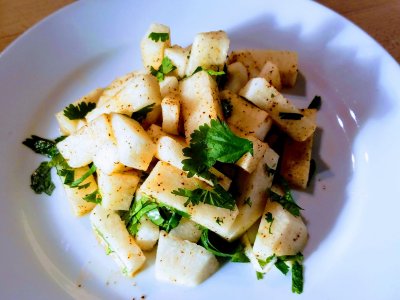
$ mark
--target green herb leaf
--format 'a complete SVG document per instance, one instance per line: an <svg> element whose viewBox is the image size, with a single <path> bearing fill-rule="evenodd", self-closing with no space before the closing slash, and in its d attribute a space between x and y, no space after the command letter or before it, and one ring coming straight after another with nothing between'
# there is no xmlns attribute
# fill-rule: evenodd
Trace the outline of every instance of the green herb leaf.
<svg viewBox="0 0 400 300"><path fill-rule="evenodd" d="M269 196L271 200L271 201L278 202L282 207L293 215L296 216L300 216L300 210L302 210L303 209L294 202L295 201L290 200L291 198L286 194L282 196L272 191L269 191Z"/></svg>
<svg viewBox="0 0 400 300"><path fill-rule="evenodd" d="M264 273L258 272L259 271L256 272L257 280L262 280L264 277Z"/></svg>
<svg viewBox="0 0 400 300"><path fill-rule="evenodd" d="M315 109L319 110L320 109L322 104L322 100L320 96L316 95L311 102L308 107L310 109Z"/></svg>
<svg viewBox="0 0 400 300"><path fill-rule="evenodd" d="M31 185L30 185L34 192L38 194L45 193L48 195L51 195L55 188L55 186L53 182L52 183L51 172L51 166L49 166L48 162L42 162L39 166L33 173L31 176Z"/></svg>
<svg viewBox="0 0 400 300"><path fill-rule="evenodd" d="M150 73L157 78L160 82L164 80L165 76L166 75L176 69L176 66L173 65L171 60L167 57L165 56L162 61L162 63L159 68L158 70L157 70L152 67L150 69Z"/></svg>
<svg viewBox="0 0 400 300"><path fill-rule="evenodd" d="M292 292L294 293L301 294L303 291L304 280L303 279L303 266L297 261L296 260L293 264L292 269Z"/></svg>
<svg viewBox="0 0 400 300"><path fill-rule="evenodd" d="M82 177L78 178L79 179L73 181L69 186L73 188L79 187L80 184L91 175L96 171L96 167L93 163L89 170L82 175Z"/></svg>
<svg viewBox="0 0 400 300"><path fill-rule="evenodd" d="M277 256L274 254L268 257L264 260L258 259L258 261L261 267L263 268L275 258Z"/></svg>
<svg viewBox="0 0 400 300"><path fill-rule="evenodd" d="M188 171L188 177L192 177L196 174L205 178L215 180L215 177L208 171L217 161L225 163L234 163L242 157L245 153L249 152L253 155L253 145L251 141L237 136L231 131L226 123L220 120L212 119L210 125L206 124L202 125L191 134L191 139L189 147L183 149L183 153L188 159L183 159L183 170Z"/></svg>
<svg viewBox="0 0 400 300"><path fill-rule="evenodd" d="M95 191L91 193L86 195L83 199L84 200L88 202L97 203L95 204L100 204L102 202L102 198L100 194L98 189L95 190Z"/></svg>
<svg viewBox="0 0 400 300"><path fill-rule="evenodd" d="M150 113L153 109L155 105L155 103L152 103L142 108L137 111L132 113L131 118L135 120L140 123L142 123L146 118L148 113Z"/></svg>
<svg viewBox="0 0 400 300"><path fill-rule="evenodd" d="M207 72L210 76L222 76L226 75L226 71L225 70L223 71L217 71L210 69L204 69L203 67L199 66L194 70L195 71L191 74L193 75L197 73L198 72L203 71Z"/></svg>
<svg viewBox="0 0 400 300"><path fill-rule="evenodd" d="M233 105L232 105L230 100L226 99L222 99L221 102L222 111L225 119L230 118L232 113L233 107Z"/></svg>
<svg viewBox="0 0 400 300"><path fill-rule="evenodd" d="M36 153L47 156L51 158L58 153L58 149L56 147L56 142L55 142L51 140L45 139L35 135L32 135L31 137L22 142L23 144L32 150Z"/></svg>
<svg viewBox="0 0 400 300"><path fill-rule="evenodd" d="M289 271L289 266L279 257L278 257L276 262L275 263L276 268L280 270L282 273L286 275Z"/></svg>
<svg viewBox="0 0 400 300"><path fill-rule="evenodd" d="M167 41L168 39L169 41L169 33L165 33L151 32L148 37L149 38L154 41L157 42L161 40L163 42Z"/></svg>
<svg viewBox="0 0 400 300"><path fill-rule="evenodd" d="M72 104L68 106L63 110L64 116L71 120L84 119L87 114L96 107L96 103L91 102L85 103L87 102L81 102L76 105Z"/></svg>
<svg viewBox="0 0 400 300"><path fill-rule="evenodd" d="M210 190L204 189L199 187L193 190L185 189L180 188L177 190L172 191L172 194L188 198L184 205L186 206L190 204L194 205L198 205L200 203L204 203L223 208L226 208L232 210L235 208L235 200L230 193L225 190L221 185L217 184Z"/></svg>
<svg viewBox="0 0 400 300"><path fill-rule="evenodd" d="M199 243L202 246L208 251L216 256L228 259L233 262L249 262L249 260L244 253L244 248L242 244L233 243L229 243L225 241L217 235L211 232L210 233L208 229L204 229L201 236ZM210 239L218 240L220 244L223 244L224 249L228 249L231 251L218 249Z"/></svg>
<svg viewBox="0 0 400 300"><path fill-rule="evenodd" d="M293 120L298 120L302 119L303 115L299 113L284 112L280 112L279 115L280 119Z"/></svg>
<svg viewBox="0 0 400 300"><path fill-rule="evenodd" d="M269 234L272 234L271 229L271 227L274 221L274 219L271 212L268 212L265 216L266 221L269 223Z"/></svg>

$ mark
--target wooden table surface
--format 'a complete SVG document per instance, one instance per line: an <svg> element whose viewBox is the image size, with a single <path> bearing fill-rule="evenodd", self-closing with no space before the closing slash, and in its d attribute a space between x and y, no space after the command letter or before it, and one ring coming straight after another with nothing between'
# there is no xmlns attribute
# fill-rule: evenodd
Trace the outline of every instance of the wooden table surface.
<svg viewBox="0 0 400 300"><path fill-rule="evenodd" d="M317 2L319 2L339 13L352 21L363 29L375 39L400 63L400 0L322 0ZM70 3L75 2L72 0L0 0L0 52L8 45L31 26L55 11Z"/></svg>

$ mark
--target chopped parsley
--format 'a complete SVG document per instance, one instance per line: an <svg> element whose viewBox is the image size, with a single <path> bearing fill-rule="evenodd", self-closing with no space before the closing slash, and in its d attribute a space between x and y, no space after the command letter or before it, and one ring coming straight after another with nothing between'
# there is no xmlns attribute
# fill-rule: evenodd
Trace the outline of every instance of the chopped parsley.
<svg viewBox="0 0 400 300"><path fill-rule="evenodd" d="M208 251L218 257L228 259L233 262L249 262L249 260L245 254L243 245L240 243L231 243L227 242L220 237L216 234L207 230L209 229L204 229L202 232L199 243L202 246ZM218 243L218 247L216 246Z"/></svg>
<svg viewBox="0 0 400 300"><path fill-rule="evenodd" d="M172 194L188 198L184 205L186 206L190 204L195 205L199 205L197 204L202 203L209 204L215 206L232 210L235 208L235 200L230 193L225 190L221 185L217 184L210 190L204 189L200 187L193 190L185 189L181 188L172 191Z"/></svg>
<svg viewBox="0 0 400 300"><path fill-rule="evenodd" d="M298 113L284 112L279 112L279 115L280 119L291 120L298 120L302 119L303 115L303 114Z"/></svg>
<svg viewBox="0 0 400 300"><path fill-rule="evenodd" d="M308 107L310 109L314 109L318 110L320 109L322 104L322 100L320 96L316 95L311 102Z"/></svg>
<svg viewBox="0 0 400 300"><path fill-rule="evenodd" d="M135 120L140 123L142 123L146 118L148 113L150 113L153 109L155 105L155 103L153 103L146 106L145 106L137 111L132 113L131 118Z"/></svg>
<svg viewBox="0 0 400 300"><path fill-rule="evenodd" d="M226 119L230 117L231 117L233 108L233 105L232 105L230 100L228 99L222 99L221 101L221 105L224 118Z"/></svg>
<svg viewBox="0 0 400 300"><path fill-rule="evenodd" d="M100 194L98 189L95 190L95 191L91 193L86 195L86 196L82 199L88 202L97 203L95 204L100 204L102 200L102 198Z"/></svg>
<svg viewBox="0 0 400 300"><path fill-rule="evenodd" d="M293 215L296 216L300 216L300 210L302 210L302 208L298 205L296 203L292 195L291 191L287 182L280 176L275 176L275 179L279 182L282 187L284 191L284 195L280 195L276 193L271 190L268 190L267 192L271 200L272 201L277 202L282 205L282 207Z"/></svg>
<svg viewBox="0 0 400 300"><path fill-rule="evenodd" d="M158 41L164 42L168 40L169 40L169 33L165 33L151 32L148 37L150 39L156 42L160 42Z"/></svg>
<svg viewBox="0 0 400 300"><path fill-rule="evenodd" d="M268 212L265 216L266 221L269 223L269 230L268 228L269 234L272 234L271 229L272 225L274 221L274 220L273 216L271 212Z"/></svg>
<svg viewBox="0 0 400 300"><path fill-rule="evenodd" d="M307 186L309 186L314 175L316 171L316 161L313 159L311 159L310 162L309 174L307 184Z"/></svg>
<svg viewBox="0 0 400 300"><path fill-rule="evenodd" d="M52 183L51 172L51 167L48 162L42 162L36 170L32 173L31 178L31 183L30 185L33 191L37 194L46 193L44 194L51 195L55 188L55 186L53 182Z"/></svg>
<svg viewBox="0 0 400 300"><path fill-rule="evenodd" d="M203 67L199 66L194 70L195 71L191 74L193 75L201 71L205 71L206 72L211 76L221 76L226 75L226 72L224 71L217 71L210 69L204 69Z"/></svg>
<svg viewBox="0 0 400 300"><path fill-rule="evenodd" d="M63 111L65 117L66 116L68 119L73 120L84 119L86 115L96 107L96 103L91 102L85 103L87 102L81 102L76 105L72 104L68 105Z"/></svg>
<svg viewBox="0 0 400 300"><path fill-rule="evenodd" d="M292 292L294 293L301 294L303 291L304 280L303 277L303 265L301 264L297 261L296 260L293 264L292 269Z"/></svg>
<svg viewBox="0 0 400 300"><path fill-rule="evenodd" d="M150 72L151 74L157 78L159 82L163 81L166 75L175 70L176 68L177 67L173 65L171 60L167 57L165 56L163 59L161 64L157 71L156 69L154 69L151 65Z"/></svg>
<svg viewBox="0 0 400 300"><path fill-rule="evenodd" d="M256 272L257 280L262 280L264 277L264 273L256 271L258 272Z"/></svg>
<svg viewBox="0 0 400 300"><path fill-rule="evenodd" d="M210 124L205 124L201 126L191 134L191 139L189 147L183 148L183 155L189 158L182 160L183 170L188 172L188 177L198 175L204 178L216 181L216 176L212 174L209 170L217 161L225 163L234 163L242 157L245 153L249 152L253 155L253 145L251 141L237 136L232 132L226 123L218 119L213 119Z"/></svg>
<svg viewBox="0 0 400 300"><path fill-rule="evenodd" d="M56 145L56 142L51 140L45 139L35 135L32 135L31 137L22 142L23 144L32 150L36 153L47 156L51 158L57 154L58 150L55 145Z"/></svg>

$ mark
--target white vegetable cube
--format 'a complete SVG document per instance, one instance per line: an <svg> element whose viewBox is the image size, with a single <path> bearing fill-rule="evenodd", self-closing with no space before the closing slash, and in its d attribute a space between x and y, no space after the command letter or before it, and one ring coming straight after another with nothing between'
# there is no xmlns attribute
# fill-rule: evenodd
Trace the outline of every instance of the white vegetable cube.
<svg viewBox="0 0 400 300"><path fill-rule="evenodd" d="M119 157L116 142L109 115L101 115L89 123L92 132L94 143L94 150L93 161L96 166L98 170L106 174L110 174L114 172L121 171L125 170L125 166L119 162Z"/></svg>
<svg viewBox="0 0 400 300"><path fill-rule="evenodd" d="M126 116L118 114L111 114L111 120L112 126L117 143L117 146L120 162L129 167L141 170L147 170L156 151L156 147L146 132L138 122Z"/></svg>
<svg viewBox="0 0 400 300"><path fill-rule="evenodd" d="M316 128L316 123L306 116L302 115L301 111L294 106L294 104L287 99L281 94L267 81L263 78L252 78L241 90L239 94L247 99L260 108L266 111L276 124L292 138L297 141L303 141L310 137L314 132ZM293 119L289 117L282 116L281 113L292 115L297 114L302 117L299 119Z"/></svg>
<svg viewBox="0 0 400 300"><path fill-rule="evenodd" d="M103 92L98 101L98 106L102 106L111 99L121 90L128 80L132 78L135 74L137 72L131 72L121 76L120 76L115 79L105 88L104 88Z"/></svg>
<svg viewBox="0 0 400 300"><path fill-rule="evenodd" d="M197 243L202 233L200 226L191 220L183 217L180 221L179 225L171 230L169 233L170 236L172 236L195 243Z"/></svg>
<svg viewBox="0 0 400 300"><path fill-rule="evenodd" d="M118 173L113 173L108 175L100 171L98 173L97 171L99 190L102 197L102 202L101 204L104 208L112 210L129 210L130 205L132 201L133 197L140 179L140 173L134 170Z"/></svg>
<svg viewBox="0 0 400 300"><path fill-rule="evenodd" d="M273 86L278 90L281 90L282 86L281 81L281 79L278 67L273 63L269 61L267 61L261 70L259 76L265 79Z"/></svg>
<svg viewBox="0 0 400 300"><path fill-rule="evenodd" d="M85 166L92 162L93 158L93 154L94 144L91 130L89 126L85 125L70 135L62 141L56 144L57 148L61 154L66 160L69 166L73 168L77 168Z"/></svg>
<svg viewBox="0 0 400 300"><path fill-rule="evenodd" d="M199 128L199 126L206 123L210 124L211 119L218 119L216 118L224 119L219 101L219 93L217 85L214 79L205 71L201 71L180 82L182 116L183 116L185 135L187 142L189 142L191 133Z"/></svg>
<svg viewBox="0 0 400 300"><path fill-rule="evenodd" d="M140 220L140 224L138 228L138 232L136 233L135 238L137 245L144 251L148 251L152 249L154 247L158 240L160 231L158 226L151 222L147 216L145 214Z"/></svg>
<svg viewBox="0 0 400 300"><path fill-rule="evenodd" d="M141 268L145 261L145 257L143 253L136 243L133 237L128 232L125 226L125 224L117 213L113 211L104 209L102 206L98 205L93 210L90 215L90 219L92 227L98 239L102 245L106 247L107 254L109 254L116 262L120 267L123 273L128 276L132 276Z"/></svg>
<svg viewBox="0 0 400 300"><path fill-rule="evenodd" d="M170 136L170 135L164 132L160 126L156 124L152 124L146 131L149 136L155 144L156 144L161 137L166 136Z"/></svg>
<svg viewBox="0 0 400 300"><path fill-rule="evenodd" d="M161 230L157 251L156 262L156 278L160 280L167 281L173 283L189 286L193 286L198 285L214 273L220 265L214 255L210 253L204 248L196 244L189 241L185 241L172 236Z"/></svg>
<svg viewBox="0 0 400 300"><path fill-rule="evenodd" d="M85 201L83 198L88 195L95 192L98 187L93 175L88 176L81 184L82 185L89 184L89 186L82 188L73 188L68 185L63 185L68 200L75 215L80 216L84 215L92 210L96 205L95 203ZM80 168L74 169L74 181L82 177L89 169L88 165ZM63 183L65 178L60 176L60 177Z"/></svg>
<svg viewBox="0 0 400 300"><path fill-rule="evenodd" d="M231 115L225 119L229 125L234 126L241 132L245 134L251 135L259 139L259 140L263 140L270 129L272 125L272 119L268 117L268 113L249 102L240 97L236 94L228 90L223 90L225 91L220 92L220 97L221 101L227 101L232 106Z"/></svg>
<svg viewBox="0 0 400 300"><path fill-rule="evenodd" d="M239 213L234 222L222 235L224 237L228 240L235 240L251 227L262 215L266 204L267 199L266 190L271 187L274 175L278 162L279 156L271 148L267 147L255 170L251 174L243 171L239 174L237 183L238 187L239 195L237 199L237 204Z"/></svg>
<svg viewBox="0 0 400 300"><path fill-rule="evenodd" d="M201 203L195 205L189 204L185 206L187 198L173 194L171 192L180 188L192 190L199 187L206 188L211 188L203 182L195 178L188 178L185 172L176 168L165 162L159 161L146 179L137 191L137 195L146 195L152 197L157 201L189 214L193 221L217 233L224 232L226 227L229 228L234 221L238 213L236 205L233 210L214 206L209 204Z"/></svg>
<svg viewBox="0 0 400 300"><path fill-rule="evenodd" d="M197 34L192 45L190 56L187 66L186 71L186 75L189 76L200 66L206 69L222 70L227 57L230 42L227 34L223 31L215 31L202 33Z"/></svg>
<svg viewBox="0 0 400 300"><path fill-rule="evenodd" d="M161 103L162 113L162 130L166 132L171 134L178 135L180 111L180 98L179 94L175 93L176 94L170 94L163 99Z"/></svg>
<svg viewBox="0 0 400 300"><path fill-rule="evenodd" d="M85 119L81 119L71 120L67 117L64 114L64 110L63 110L55 114L57 120L60 127L60 130L63 135L69 135L71 134L80 128L84 125L86 125ZM100 88L96 88L98 89L93 90L86 95L71 104L75 106L82 103L98 103L99 98L102 94L104 89Z"/></svg>
<svg viewBox="0 0 400 300"><path fill-rule="evenodd" d="M183 48L177 45L165 49L164 52L164 56L169 58L174 66L176 66L176 70L173 71L173 74L181 78L185 76L185 72L189 57L190 53L190 48Z"/></svg>
<svg viewBox="0 0 400 300"><path fill-rule="evenodd" d="M161 64L162 60L164 56L164 49L170 46L170 31L169 27L161 24L151 24L141 42L141 47L142 61L145 68L150 70L151 66L152 67L157 70ZM160 38L156 41L150 37L152 33L157 34L161 33L162 34L168 34L168 38L164 41Z"/></svg>
<svg viewBox="0 0 400 300"><path fill-rule="evenodd" d="M268 257L274 254L278 256L287 255L293 255L303 250L308 238L307 229L301 217L293 215L282 207L278 202L268 202L265 208L253 248L253 250L257 258L264 260ZM273 221L268 223L266 216L269 212L272 215Z"/></svg>
<svg viewBox="0 0 400 300"><path fill-rule="evenodd" d="M165 76L163 80L159 82L161 97L164 98L170 94L174 94L179 92L179 84L178 79L174 76Z"/></svg>
<svg viewBox="0 0 400 300"><path fill-rule="evenodd" d="M227 74L228 78L224 88L236 93L247 83L248 79L248 75L246 67L240 62L235 62L233 63L228 65L227 68Z"/></svg>
<svg viewBox="0 0 400 300"><path fill-rule="evenodd" d="M151 123L157 120L161 112L160 103L161 105L161 96L158 81L155 77L149 74L138 73L134 73L121 87L112 98L90 112L86 117L87 121L91 121L102 114L118 113L126 115L130 117L133 113L149 105L153 105L153 111L147 115L146 120Z"/></svg>

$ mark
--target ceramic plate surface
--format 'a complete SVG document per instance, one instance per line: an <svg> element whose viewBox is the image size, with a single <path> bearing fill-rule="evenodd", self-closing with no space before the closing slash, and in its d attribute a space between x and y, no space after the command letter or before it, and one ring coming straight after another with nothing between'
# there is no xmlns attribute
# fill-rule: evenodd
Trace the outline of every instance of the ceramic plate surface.
<svg viewBox="0 0 400 300"><path fill-rule="evenodd" d="M0 125L0 170L1 174L0 221L1 244L0 299L67 299L71 298L137 299L144 295L148 299L253 299L261 296L270 299L387 299L399 299L398 278L400 246L399 212L400 204L397 188L400 184L399 136L400 126L400 70L398 64L371 38L344 18L313 2L305 1L173 1L80 1L54 14L27 32L0 55L0 88L1 94ZM264 280L257 281L250 264L226 264L213 276L196 288L179 287L155 281L152 259L143 272L133 279L123 278L117 267L98 245L90 229L88 218L75 219L72 215L59 183L52 197L36 195L29 188L30 174L42 159L20 143L31 134L55 138L58 134L54 113L93 88L106 85L117 76L141 67L139 42L151 22L165 23L171 27L172 42L185 46L191 43L197 32L226 29L231 41L231 48L267 48L296 50L299 54L299 67L301 75L296 88L284 92L300 106L306 107L314 95L322 95L323 103L318 119L319 127L315 141L318 171L312 188L304 193L296 193L297 200L304 209L304 216L308 223L310 238L305 251L305 292L300 296L291 294L290 277L273 270Z"/></svg>

